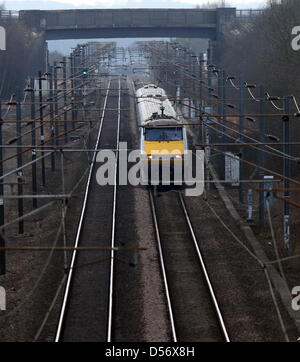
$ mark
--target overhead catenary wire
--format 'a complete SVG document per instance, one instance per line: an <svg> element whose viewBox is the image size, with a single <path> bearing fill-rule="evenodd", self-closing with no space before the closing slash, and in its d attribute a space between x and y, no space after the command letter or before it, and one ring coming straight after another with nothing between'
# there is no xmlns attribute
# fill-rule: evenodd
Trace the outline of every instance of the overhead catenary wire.
<svg viewBox="0 0 300 362"><path fill-rule="evenodd" d="M186 65L182 63L180 66L182 67L180 68L184 68L182 71L188 75L186 76L192 77L193 80L203 81L195 76L196 75L191 76L186 69ZM251 97L251 99L258 102L260 99L254 96L250 89L251 88L247 86L247 82L245 82L244 86L248 91ZM283 108L278 107L274 102L269 96L267 92L266 93L268 96L266 100L270 101L270 102L273 106L275 108L278 110L283 110ZM227 81L229 80L233 88L234 88L237 90L241 89L235 85L232 79L232 78L236 78L234 77L227 77ZM295 105L299 114L300 114L300 110L298 104L294 95L292 95ZM203 84L208 88L209 88L208 84L202 83ZM214 86L214 88L218 88L220 86ZM165 66L166 68L166 65L162 65L160 66Z"/></svg>
<svg viewBox="0 0 300 362"><path fill-rule="evenodd" d="M4 162L12 158L16 157L21 153L19 153L12 156L7 159L0 161L3 162ZM40 128L41 128L42 124L38 125L40 126L35 126L34 128L34 132L35 131ZM19 137L23 137L23 136L32 132L32 130L24 133ZM49 114L44 115L44 117L50 116L51 114L51 112L47 113ZM58 108L58 110L65 107L65 105L63 105ZM64 136L70 132L69 130L67 133L62 134L62 136ZM56 139L57 139L57 135L56 137L52 137L51 140ZM41 119L37 118L35 120L40 122L40 120ZM86 95L87 96L88 96L94 92L91 92ZM21 154L26 152L30 150L25 150L27 151L22 151L22 153ZM54 109L52 113L57 112ZM17 140L19 138L17 137L13 140ZM78 87L82 86L82 84L81 83ZM82 99L86 96L84 96L80 98ZM63 114L68 110L64 110L66 111L61 114ZM72 129L71 132L73 131L76 129ZM28 121L28 124L30 124L30 121ZM59 114L56 116L60 116ZM67 106L69 105L68 103ZM42 123L45 121L41 122ZM63 120L62 122L64 122Z"/></svg>
<svg viewBox="0 0 300 362"><path fill-rule="evenodd" d="M266 92L266 94L268 98L269 101L270 99L270 101L274 108L275 108L279 111L284 111L284 108L282 107L278 107L271 98L269 94Z"/></svg>
<svg viewBox="0 0 300 362"><path fill-rule="evenodd" d="M272 284L271 284L270 280L267 269L265 272L269 287L270 291L273 301L274 305L276 309L276 312L280 321L280 324L286 340L288 341L289 340L288 336L286 332L286 329L284 325L280 310L279 310L277 301L276 300L274 293ZM289 156L291 155L286 155ZM283 158L285 158L284 156ZM224 152L223 153L224 155Z"/></svg>
<svg viewBox="0 0 300 362"><path fill-rule="evenodd" d="M290 181L292 183L296 183L294 184L300 185L300 181L285 176L279 173L258 165L252 162L242 159L240 159L240 162L242 162L257 169L258 169L269 172L270 173L284 180ZM235 156L225 152L215 147L211 147L213 148L218 152L225 155L225 154L229 157L234 159L235 157Z"/></svg>
<svg viewBox="0 0 300 362"><path fill-rule="evenodd" d="M299 162L299 157L295 157L288 155L287 155L280 151L275 149L266 143L263 143L258 141L255 143L248 143L249 147L259 150L260 150L258 147L263 145L265 147L275 151L276 152L269 151L265 149L261 150L263 152L277 157L284 158L288 158L293 161L298 162ZM206 125L207 127L214 130L216 133L220 133L226 135L226 137L230 138L236 141L236 145L238 145L239 147L238 139L219 129L211 125L207 124ZM241 133L229 127L227 127L222 124L220 124L221 126L239 134ZM243 135L244 137L249 139L253 141L254 139L244 134ZM228 145L225 143L221 145Z"/></svg>
<svg viewBox="0 0 300 362"><path fill-rule="evenodd" d="M93 152L95 153L95 149L94 151L90 151ZM69 151L72 152L72 150ZM260 145L259 143L258 146ZM87 149L86 151L88 151ZM62 122L63 122L63 121L62 120ZM80 122L80 121L79 120L79 122ZM230 128L229 127L229 129L230 129ZM38 147L37 148L38 150ZM57 150L56 149L56 151L57 151ZM282 157L283 157L283 156L282 155ZM87 171L87 170L86 169L86 171ZM52 304L51 303L51 305L52 305Z"/></svg>
<svg viewBox="0 0 300 362"><path fill-rule="evenodd" d="M34 132L44 126L43 125L44 120L42 121L40 125L34 127ZM45 117L50 116L56 112L56 110L53 110L52 113L50 112L47 114L43 116ZM69 106L72 102L65 105L63 105L58 108L58 110ZM87 83L82 83L75 87L79 89L81 87ZM86 95L79 98L79 100L84 98L88 96L94 92L91 92ZM23 136L32 132L32 130L29 131L24 133L19 137L23 137ZM57 114L56 117L58 117L68 111L68 109L65 110L65 111L60 114ZM65 96L63 95L61 95L61 96L57 98L57 102L62 98ZM77 75L79 77L81 74L81 72L77 72L79 73L75 74L75 79ZM69 94L73 91L71 90L70 90L66 93L67 95ZM9 103L12 103L13 95L12 95ZM26 95L27 93L25 91L24 102L26 99ZM19 155L17 154L13 156L11 156L11 158L16 157ZM10 104L8 110L6 114L7 114L10 109L11 105ZM40 122L40 120L41 119L37 118L35 120ZM30 121L28 121L27 125L31 124L30 123ZM19 138L17 137L16 136L15 141ZM94 63L96 64L99 62L97 61ZM71 76L68 78L70 79L73 77ZM40 107L37 111L41 109ZM41 107L43 108L43 104ZM63 91L62 89L61 92ZM23 151L26 152L28 151ZM1 161L4 162L6 161Z"/></svg>
<svg viewBox="0 0 300 362"><path fill-rule="evenodd" d="M300 159L298 158L293 158L293 157L273 148L272 150L278 153L282 154L282 156L291 158L292 159L295 161L297 161ZM207 116L214 117L222 119L223 118L223 121L227 122L231 123L230 122L228 119L224 119L225 118L221 115L213 115L206 112ZM238 114L234 115L225 115L228 117L234 117L249 116L253 116L255 115L249 114ZM200 109L189 105L183 104L184 105L192 108L196 110L200 111ZM264 114L264 117L269 116L279 116L275 114L269 115ZM254 116L261 116L260 113ZM259 133L258 131L252 130L252 132L256 132ZM266 146L269 148L270 148L270 146ZM245 126L242 127L245 129ZM222 123L221 126L223 127ZM281 115L284 116L284 115L285 114ZM247 89L249 89L248 87ZM238 126L237 124L236 126ZM263 149L262 151L264 151Z"/></svg>
<svg viewBox="0 0 300 362"><path fill-rule="evenodd" d="M51 205L44 205L41 207L28 213L29 214L23 215L22 219L23 218L27 218L25 217L31 216L45 209L45 207L48 207L55 204L52 201ZM34 162L37 162L39 159L35 161L31 161L31 162L24 165L23 165L19 168L20 170L26 167ZM6 245L10 245L9 241L5 235L0 231L1 234L6 241ZM79 182L81 182L85 175L85 172L80 179ZM60 228L58 228L57 238L58 237L59 237L60 232ZM16 172L19 170L17 169L13 170L9 172ZM46 154L45 157L46 157L51 153L53 152L51 150L50 153ZM39 278L37 284L40 282L41 278ZM9 223L17 222L14 220ZM38 195L33 195L34 197L38 197ZM6 175L8 174L4 175L2 176L4 177L8 176ZM43 273L39 276L42 277ZM33 293L35 289L31 292ZM7 225L8 224L4 225L7 226Z"/></svg>

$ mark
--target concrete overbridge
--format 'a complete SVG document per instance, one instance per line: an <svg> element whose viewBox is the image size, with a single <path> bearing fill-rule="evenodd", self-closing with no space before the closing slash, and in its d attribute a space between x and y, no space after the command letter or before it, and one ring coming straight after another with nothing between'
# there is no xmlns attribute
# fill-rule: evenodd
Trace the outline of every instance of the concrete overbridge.
<svg viewBox="0 0 300 362"><path fill-rule="evenodd" d="M218 38L221 26L236 16L236 8L200 9L194 9L100 9L52 10L25 10L19 12L19 17L29 26L39 32L44 32L46 40L73 39L108 38L128 38L151 37L172 37L207 38L216 41Z"/></svg>

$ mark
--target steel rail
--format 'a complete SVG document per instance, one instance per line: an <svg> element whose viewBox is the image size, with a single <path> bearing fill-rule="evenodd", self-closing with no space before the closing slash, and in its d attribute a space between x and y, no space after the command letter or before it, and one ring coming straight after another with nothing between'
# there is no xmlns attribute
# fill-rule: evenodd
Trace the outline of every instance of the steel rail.
<svg viewBox="0 0 300 362"><path fill-rule="evenodd" d="M116 224L116 219L117 197L117 187L118 165L119 142L120 140L120 130L121 108L121 81L119 77L118 105L117 128L116 153L115 165L114 176L114 182L113 201L112 216L111 239L111 249L110 268L110 272L109 295L108 311L107 334L107 342L111 342L112 337L113 309L113 300L114 278L114 260L115 246Z"/></svg>
<svg viewBox="0 0 300 362"><path fill-rule="evenodd" d="M230 342L230 340L224 321L222 314L220 310L218 302L211 282L207 271L203 257L198 244L190 218L188 214L186 206L183 197L181 193L179 193L179 197L186 220L187 223L194 243L203 272L209 291L217 316L220 326L223 335L226 342Z"/></svg>
<svg viewBox="0 0 300 362"><path fill-rule="evenodd" d="M152 213L153 220L156 236L160 261L161 269L162 271L165 290L167 301L168 308L172 334L173 342L177 342L177 337L175 325L174 320L173 310L171 302L168 283L167 279L166 270L164 263L163 253L161 243L160 235L157 218L156 210L153 196L152 191L149 191L149 195Z"/></svg>
<svg viewBox="0 0 300 362"><path fill-rule="evenodd" d="M55 343L60 341L67 304L69 297L71 282L73 274L73 270L77 254L77 249L81 232L82 227L85 214L91 179L92 174L96 158L96 153L94 153L90 166L83 203L79 222L76 235L74 246L75 250L73 251L67 280L64 295L62 306L59 319L55 337ZM99 128L96 142L95 149L99 148L99 143L102 130L102 127L105 115L105 110L107 102L109 91L110 84L110 80L109 80L105 98L104 103L103 111L101 116Z"/></svg>

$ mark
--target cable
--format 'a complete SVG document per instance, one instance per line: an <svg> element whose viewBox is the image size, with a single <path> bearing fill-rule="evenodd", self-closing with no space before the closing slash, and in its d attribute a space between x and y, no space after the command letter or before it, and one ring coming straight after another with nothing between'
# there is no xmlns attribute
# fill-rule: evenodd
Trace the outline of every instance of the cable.
<svg viewBox="0 0 300 362"><path fill-rule="evenodd" d="M270 278L267 268L264 268L264 271L268 284L271 295L276 311L280 324L282 330L285 338L286 342L289 342L289 337L288 337L285 325L277 302L276 299L273 288Z"/></svg>
<svg viewBox="0 0 300 362"><path fill-rule="evenodd" d="M283 269L282 264L280 260L279 255L277 243L274 232L274 230L271 217L269 201L269 197L267 195L265 202L266 202L268 218L273 242L273 246L275 251L276 258L278 261L278 265L280 273L282 277L286 284L287 286L288 284Z"/></svg>
<svg viewBox="0 0 300 362"><path fill-rule="evenodd" d="M276 155L277 154L279 154L282 155L277 157L289 158L291 160L298 162L299 160L299 158L288 155L283 152L280 151L270 146L265 146L268 148L275 152L276 153L272 153L268 152L268 153ZM254 140L255 142L258 141L246 135L236 131L230 128L227 128L239 134L244 137L249 137L247 138ZM255 98L251 91L249 87L247 87L248 91L253 99L257 101L261 101L260 100ZM220 124L221 126L226 127L226 126ZM227 120L224 121L228 122ZM262 151L266 152L265 150ZM170 82L169 80L168 82Z"/></svg>
<svg viewBox="0 0 300 362"><path fill-rule="evenodd" d="M240 88L236 86L231 78L228 78L233 87L237 90L240 90Z"/></svg>
<svg viewBox="0 0 300 362"><path fill-rule="evenodd" d="M2 118L4 119L6 117L10 110L11 104L9 104L8 109L7 109L5 114L4 114ZM11 103L14 96L15 95L11 95L9 102L10 103Z"/></svg>
<svg viewBox="0 0 300 362"><path fill-rule="evenodd" d="M54 308L58 297L66 280L67 276L68 275L64 274L60 282L56 292L48 310L38 330L35 335L33 342L37 342L46 324L51 313Z"/></svg>
<svg viewBox="0 0 300 362"><path fill-rule="evenodd" d="M271 151L269 151L264 148L263 149L257 148L261 146L259 141L250 137L251 136L242 135L245 137L258 143L257 147L252 144L249 144L249 147L253 148L260 151L283 159L288 158L292 161L298 162L300 158L298 158L284 154L280 151L275 149L270 146L264 145L264 147L268 147L282 154L278 154ZM207 124L204 125L212 129L217 133L221 133L227 137L233 139L238 144L239 139L236 138L223 131L222 131L211 125ZM227 127L217 122L214 122L221 126L241 135L239 132L229 127Z"/></svg>
<svg viewBox="0 0 300 362"><path fill-rule="evenodd" d="M55 240L54 241L52 245L52 248L46 261L44 265L43 266L42 270L39 274L39 276L33 286L29 293L24 297L22 299L20 303L10 311L9 311L7 315L11 315L15 313L14 312L18 310L26 303L37 288L39 285L41 281L43 276L44 276L49 265L56 245L59 239L61 231L62 225L62 221L61 219L60 225L57 231ZM5 235L0 230L1 237L5 237Z"/></svg>
<svg viewBox="0 0 300 362"><path fill-rule="evenodd" d="M275 108L280 111L284 111L284 108L281 108L276 105L273 101L274 100L269 99L271 98L268 92L266 92L266 94L268 98L268 99L274 107Z"/></svg>
<svg viewBox="0 0 300 362"><path fill-rule="evenodd" d="M240 162L242 162L258 169L271 173L271 174L281 178L281 179L289 181L295 184L300 185L300 181L285 176L279 173L258 165L252 162L242 159L240 159ZM234 156L229 153L224 152L217 148L213 146L210 146L218 152L222 154L226 155L231 158L236 159L236 156ZM262 182L263 180L259 181Z"/></svg>
<svg viewBox="0 0 300 362"><path fill-rule="evenodd" d="M18 310L26 303L31 299L30 298L37 289L40 284L42 279L46 274L49 265L52 258L55 246L59 239L61 233L62 227L62 219L60 225L57 230L56 237L51 249L50 253L46 262L43 266L38 278L31 289L22 300L19 304L18 304L10 311L9 311L7 315L12 315ZM48 310L40 328L35 336L35 340L38 339L46 323L50 313L54 305L60 291L65 281L66 276L65 274L61 281L54 298L50 306L49 310ZM73 188L72 193L78 187L86 175L88 167L83 173L76 185ZM10 245L10 243L0 229L0 234L4 239L7 245ZM64 206L63 213L65 217L68 210L66 205ZM34 210L33 212L39 212L40 210L45 208L45 204L43 207L38 210ZM89 128L88 133L92 132ZM26 100L26 96L25 94L24 100ZM87 143L84 143L85 148ZM8 114L9 109L6 113ZM25 217L26 215L22 216Z"/></svg>
<svg viewBox="0 0 300 362"><path fill-rule="evenodd" d="M188 76L194 80L196 80L194 79L200 80L200 79L187 73L186 69L185 71L186 66L183 64L178 65L185 69L182 70L182 72L186 73ZM254 101L258 102L261 100L254 96L249 87L246 87L251 97ZM280 111L283 111L284 109L277 106L272 99L266 99L270 101L274 108ZM227 80L229 80L233 88L237 89L235 90L240 90L240 87L237 87L234 83L232 79L233 78L228 77ZM293 99L295 104L298 111L299 114L300 112L300 110L296 101L295 97L293 95ZM206 84L204 84L206 88L208 88L210 87ZM217 102L220 102L220 100L217 100ZM268 93L266 93L268 96L269 97Z"/></svg>
<svg viewBox="0 0 300 362"><path fill-rule="evenodd" d="M268 272L266 265L266 263L262 261L237 237L221 218L207 200L206 203L210 210L221 224L230 234L254 260L259 264L264 272L269 287L270 293L280 324L284 337L287 342L289 342L289 340L284 322L277 302L275 296L273 288Z"/></svg>
<svg viewBox="0 0 300 362"><path fill-rule="evenodd" d="M292 95L293 100L297 110L298 114L300 114L300 110L298 104L294 95Z"/></svg>
<svg viewBox="0 0 300 362"><path fill-rule="evenodd" d="M206 202L206 203L208 207L212 213L216 218L222 225L230 234L242 247L262 268L262 270L265 266L265 263L261 260L238 238L226 224L221 218L215 210L208 201L207 199Z"/></svg>
<svg viewBox="0 0 300 362"><path fill-rule="evenodd" d="M253 254L251 250L247 250L254 258L260 265L265 274L268 284L272 299L273 303L275 307L276 311L280 324L280 326L284 335L286 341L289 341L288 336L286 330L286 328L284 324L278 304L276 300L273 288L271 282L268 270L267 269L267 263L262 261L262 260L255 255ZM213 213L221 223L232 236L232 234L234 235L227 225L223 221L216 212L214 209ZM245 248L244 243L240 241L239 244ZM208 202L208 207L209 205L212 212L213 208L209 204ZM240 240L236 237L234 237L235 240Z"/></svg>

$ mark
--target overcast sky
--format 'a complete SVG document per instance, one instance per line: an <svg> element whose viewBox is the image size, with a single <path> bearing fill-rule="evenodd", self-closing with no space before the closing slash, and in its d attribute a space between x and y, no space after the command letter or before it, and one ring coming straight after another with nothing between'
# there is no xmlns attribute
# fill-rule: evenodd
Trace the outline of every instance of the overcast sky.
<svg viewBox="0 0 300 362"><path fill-rule="evenodd" d="M209 2L213 3L215 0L38 0L0 0L0 3L4 2L6 9L18 10L23 9L60 9L83 8L139 8L146 7L151 8L155 7L166 8L180 8L193 7L197 5L203 5ZM228 0L227 3L234 7L241 9L250 8L257 8L265 6L267 0Z"/></svg>

